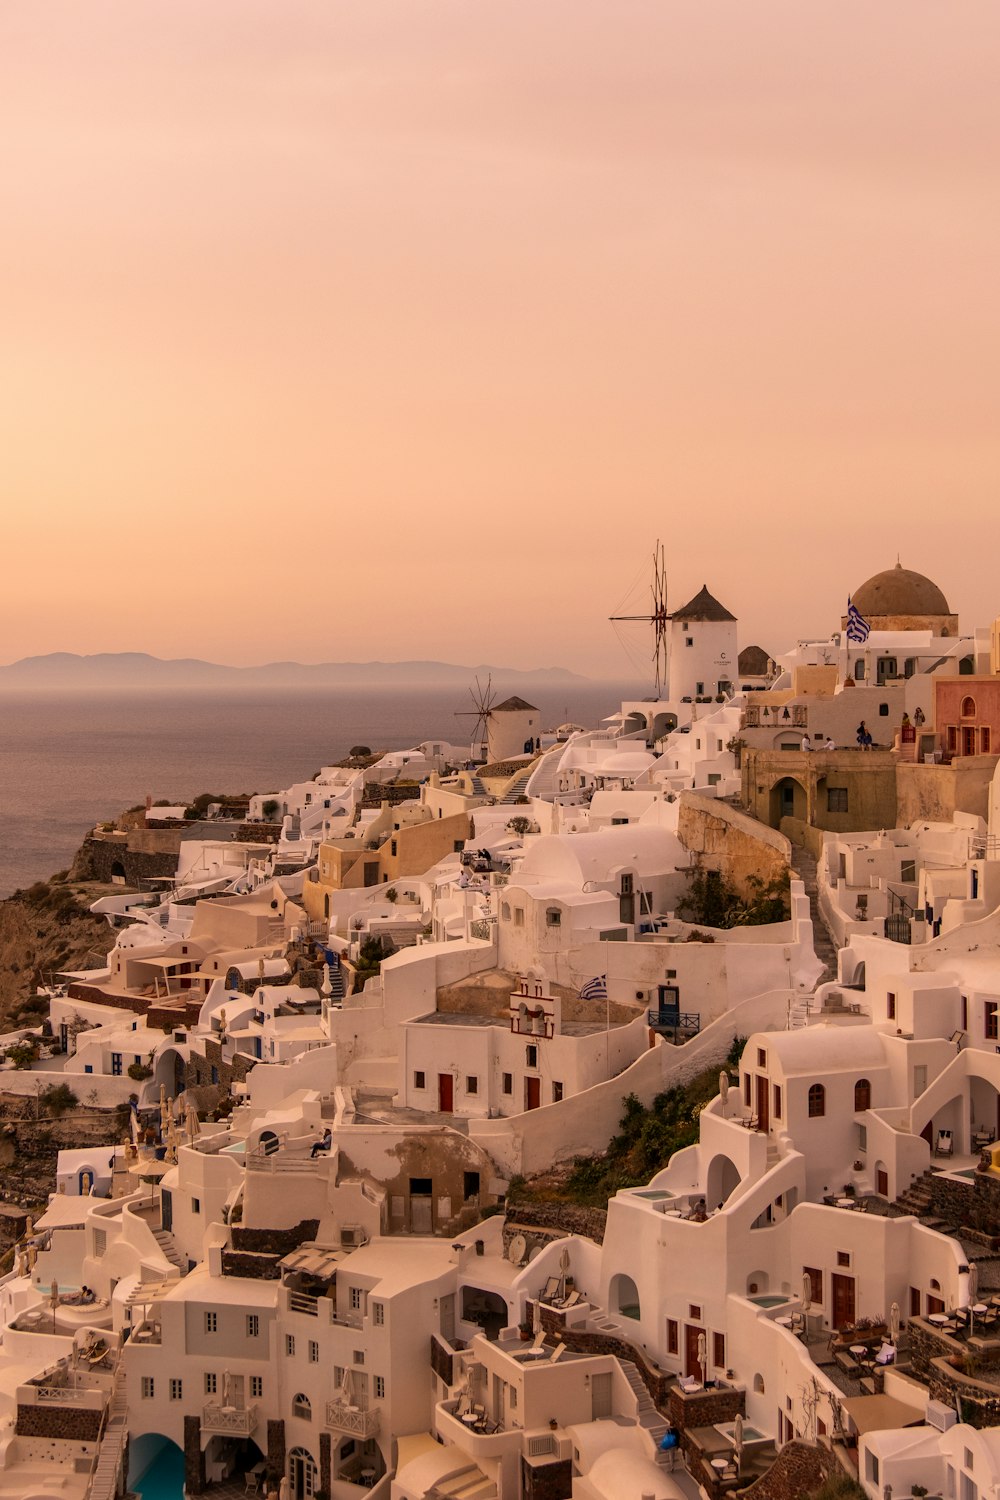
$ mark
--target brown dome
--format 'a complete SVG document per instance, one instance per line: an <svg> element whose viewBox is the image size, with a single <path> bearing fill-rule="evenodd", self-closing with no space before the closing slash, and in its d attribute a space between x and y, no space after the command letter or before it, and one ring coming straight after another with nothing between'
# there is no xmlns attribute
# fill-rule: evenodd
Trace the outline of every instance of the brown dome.
<svg viewBox="0 0 1000 1500"><path fill-rule="evenodd" d="M923 575L904 568L898 562L894 568L879 573L865 581L852 595L853 604L865 618L891 616L946 616L951 614L946 598L938 587Z"/></svg>

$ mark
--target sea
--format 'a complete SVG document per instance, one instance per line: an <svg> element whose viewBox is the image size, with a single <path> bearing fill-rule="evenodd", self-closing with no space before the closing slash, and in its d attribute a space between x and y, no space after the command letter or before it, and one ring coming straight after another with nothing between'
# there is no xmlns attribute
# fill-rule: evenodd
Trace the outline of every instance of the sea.
<svg viewBox="0 0 1000 1500"><path fill-rule="evenodd" d="M468 744L475 724L472 697L452 688L384 685L365 689L174 690L154 693L6 692L0 695L0 898L68 867L86 832L150 796L185 804L203 792L239 794L277 790L315 775L322 765L343 757L356 744L384 750L405 748L433 736ZM546 728L569 721L595 728L627 698L642 697L649 689L633 682L588 681L529 689Z"/></svg>

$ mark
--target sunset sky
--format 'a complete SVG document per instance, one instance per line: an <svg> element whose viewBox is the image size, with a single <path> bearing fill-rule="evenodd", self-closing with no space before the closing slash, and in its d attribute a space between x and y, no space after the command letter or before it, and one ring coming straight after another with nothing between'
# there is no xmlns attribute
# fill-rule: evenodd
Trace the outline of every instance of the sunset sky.
<svg viewBox="0 0 1000 1500"><path fill-rule="evenodd" d="M0 448L5 574L0 601L0 661L51 650L139 650L233 662L428 657L635 675L607 620L663 537L674 605L706 583L741 620L741 639L778 651L798 636L836 629L850 589L896 559L935 578L967 628L1000 614L1000 297L1000 7L995 0L718 0L10 0L0 8Z"/></svg>

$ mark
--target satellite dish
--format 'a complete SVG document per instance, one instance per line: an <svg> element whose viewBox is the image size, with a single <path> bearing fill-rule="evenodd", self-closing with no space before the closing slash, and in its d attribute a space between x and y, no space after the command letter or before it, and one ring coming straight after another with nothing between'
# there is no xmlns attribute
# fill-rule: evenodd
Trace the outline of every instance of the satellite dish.
<svg viewBox="0 0 1000 1500"><path fill-rule="evenodd" d="M531 1249L528 1258L529 1263L533 1261L541 1254L543 1246L536 1243Z"/></svg>
<svg viewBox="0 0 1000 1500"><path fill-rule="evenodd" d="M526 1254L527 1246L525 1238L522 1234L518 1233L511 1240L508 1251L508 1257L512 1264L520 1266L524 1260Z"/></svg>

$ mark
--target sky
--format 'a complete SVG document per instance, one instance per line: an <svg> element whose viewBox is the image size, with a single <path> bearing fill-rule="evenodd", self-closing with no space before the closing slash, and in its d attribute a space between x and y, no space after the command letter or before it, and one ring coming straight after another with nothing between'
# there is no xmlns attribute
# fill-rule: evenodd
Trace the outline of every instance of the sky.
<svg viewBox="0 0 1000 1500"><path fill-rule="evenodd" d="M232 662L430 658L630 676L649 650L642 627L629 627L627 655L606 616L639 607L655 539L665 544L671 606L707 585L740 620L740 640L773 649L838 628L850 589L896 560L935 579L968 629L998 615L999 426L1000 10L995 0L605 0L8 0L0 10L0 489L5 565L0 601L0 661L48 651L138 650Z"/></svg>

